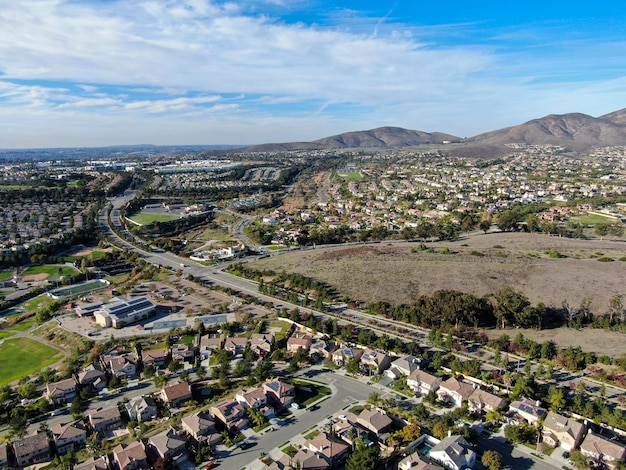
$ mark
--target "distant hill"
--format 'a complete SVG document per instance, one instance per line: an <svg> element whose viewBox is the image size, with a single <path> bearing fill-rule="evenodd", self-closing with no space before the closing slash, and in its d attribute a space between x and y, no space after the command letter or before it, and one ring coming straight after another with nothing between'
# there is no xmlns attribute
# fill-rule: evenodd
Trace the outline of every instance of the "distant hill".
<svg viewBox="0 0 626 470"><path fill-rule="evenodd" d="M396 127L380 127L373 130L349 132L309 142L299 142L275 144L265 144L248 147L244 151L257 152L299 150L324 150L350 148L399 148L430 144L441 144L445 142L460 142L464 139L452 135L439 132L430 133Z"/></svg>
<svg viewBox="0 0 626 470"><path fill-rule="evenodd" d="M582 153L598 147L626 145L626 108L596 118L582 113L572 113L560 115L550 115L518 125L488 132L466 139L440 132L430 133L396 127L382 127L370 130L349 132L309 142L296 142L256 145L239 150L254 152L268 152L298 150L325 150L351 148L389 149L441 144L445 142L455 144L445 148L448 154L460 156L492 158L509 154L511 150L505 144L516 143L534 145L559 145L574 153Z"/></svg>
<svg viewBox="0 0 626 470"><path fill-rule="evenodd" d="M467 143L496 144L518 143L531 144L544 144L559 145L575 152L587 151L596 147L626 145L626 110L622 110L596 118L582 113L572 113L561 115L550 115L529 121L523 124L489 132L468 139Z"/></svg>

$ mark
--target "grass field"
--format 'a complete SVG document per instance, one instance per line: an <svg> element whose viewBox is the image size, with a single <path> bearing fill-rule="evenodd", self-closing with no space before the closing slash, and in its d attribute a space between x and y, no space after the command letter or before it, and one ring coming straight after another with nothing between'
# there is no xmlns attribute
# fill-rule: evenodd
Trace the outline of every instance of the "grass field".
<svg viewBox="0 0 626 470"><path fill-rule="evenodd" d="M223 229L214 229L208 228L204 230L203 229L202 233L195 237L200 240L206 241L215 240L224 242L225 241L229 241L233 239L230 235L227 230Z"/></svg>
<svg viewBox="0 0 626 470"><path fill-rule="evenodd" d="M33 340L27 338L5 339L0 346L0 385L6 384L53 364L58 361L63 357L62 353L48 346Z"/></svg>
<svg viewBox="0 0 626 470"><path fill-rule="evenodd" d="M607 223L613 223L617 221L613 218L596 214L591 214L587 213L582 215L571 217L570 221L582 223L584 225L591 225Z"/></svg>
<svg viewBox="0 0 626 470"><path fill-rule="evenodd" d="M50 293L55 294L61 297L68 297L82 294L103 288L107 287L109 284L101 280L96 280L87 282L75 285L58 288Z"/></svg>
<svg viewBox="0 0 626 470"><path fill-rule="evenodd" d="M14 331L23 332L28 330L36 324L36 321L34 317L31 317L26 320L17 323L6 330L10 332Z"/></svg>
<svg viewBox="0 0 626 470"><path fill-rule="evenodd" d="M17 308L20 308L27 312L33 312L41 308L44 308L55 300L44 294L40 295L22 303L17 306Z"/></svg>
<svg viewBox="0 0 626 470"><path fill-rule="evenodd" d="M74 262L80 260L84 258L89 258L98 259L104 256L106 252L96 250L91 252L87 255L80 256L76 255L71 255L63 257L64 262Z"/></svg>
<svg viewBox="0 0 626 470"><path fill-rule="evenodd" d="M26 269L22 274L22 276L41 274L48 274L52 278L59 278L59 268L62 276L71 276L80 272L75 268L69 266L51 265L44 265L42 266L33 266Z"/></svg>
<svg viewBox="0 0 626 470"><path fill-rule="evenodd" d="M342 178L354 181L358 181L362 180L362 176L360 172L351 172L347 173L338 173L338 176L342 177Z"/></svg>
<svg viewBox="0 0 626 470"><path fill-rule="evenodd" d="M130 217L129 218L136 223L142 225L147 225L154 222L162 222L174 220L181 218L177 215L157 213L144 212L140 212Z"/></svg>
<svg viewBox="0 0 626 470"><path fill-rule="evenodd" d="M2 271L4 272L0 272L0 281L4 281L9 279L14 276L14 271Z"/></svg>

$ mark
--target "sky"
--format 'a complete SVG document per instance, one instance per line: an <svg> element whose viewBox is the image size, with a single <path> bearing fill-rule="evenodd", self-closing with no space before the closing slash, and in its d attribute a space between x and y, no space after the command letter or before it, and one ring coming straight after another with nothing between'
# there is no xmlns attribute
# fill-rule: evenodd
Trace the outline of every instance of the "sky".
<svg viewBox="0 0 626 470"><path fill-rule="evenodd" d="M340 133L390 126L469 137L551 114L580 112L597 117L626 107L626 2L599 0L593 2L457 0L449 1L393 0L0 0L0 148L77 147L135 144L175 145L188 144L251 144L313 140Z"/></svg>

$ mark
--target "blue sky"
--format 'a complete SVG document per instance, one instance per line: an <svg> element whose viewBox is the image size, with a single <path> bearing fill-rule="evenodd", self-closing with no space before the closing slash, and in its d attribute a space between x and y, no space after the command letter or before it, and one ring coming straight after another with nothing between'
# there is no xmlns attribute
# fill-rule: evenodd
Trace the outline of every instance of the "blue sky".
<svg viewBox="0 0 626 470"><path fill-rule="evenodd" d="M121 144L249 144L317 139L338 133L390 125L431 132L440 131L466 137L554 113L581 112L597 116L626 107L626 4L615 1L575 2L558 0L513 2L491 1L353 0L347 1L295 0L0 0L0 148L116 145Z"/></svg>

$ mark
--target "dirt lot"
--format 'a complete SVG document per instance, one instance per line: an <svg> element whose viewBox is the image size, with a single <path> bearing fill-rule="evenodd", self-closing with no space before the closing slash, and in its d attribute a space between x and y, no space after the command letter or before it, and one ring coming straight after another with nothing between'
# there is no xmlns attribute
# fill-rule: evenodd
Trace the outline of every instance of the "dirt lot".
<svg viewBox="0 0 626 470"><path fill-rule="evenodd" d="M622 241L578 240L546 236L542 234L497 233L477 236L455 242L428 243L437 252L415 251L416 243L386 243L296 251L253 262L251 266L276 270L294 271L328 282L350 298L366 301L388 301L394 303L408 303L419 293L428 294L440 289L451 289L482 295L489 294L508 284L528 296L534 303L543 302L547 305L559 306L566 298L571 305L577 305L585 298L591 298L593 312L604 313L610 298L617 294L626 294L626 288L623 281L626 275L626 262L620 261L626 254L626 243ZM547 252L557 250L565 258L551 258ZM613 262L598 262L599 257L613 258ZM440 253L446 247L450 250L450 254Z"/></svg>

